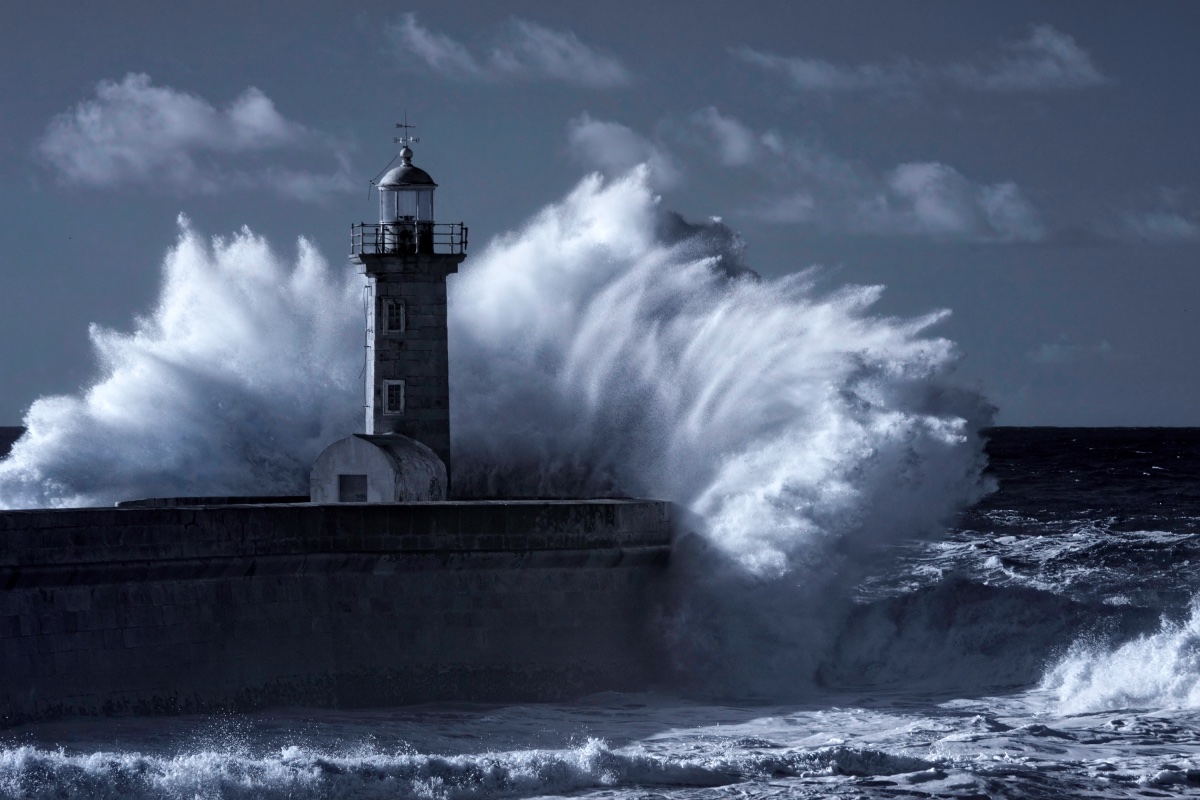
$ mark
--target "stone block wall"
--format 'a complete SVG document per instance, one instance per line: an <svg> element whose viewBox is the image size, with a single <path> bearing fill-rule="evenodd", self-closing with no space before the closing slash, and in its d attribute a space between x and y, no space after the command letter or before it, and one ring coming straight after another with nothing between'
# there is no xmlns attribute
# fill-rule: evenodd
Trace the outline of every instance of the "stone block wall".
<svg viewBox="0 0 1200 800"><path fill-rule="evenodd" d="M369 285L367 384L370 394L367 400L367 432L377 434L399 433L421 442L432 449L450 470L450 434L447 331L447 276L455 271L464 257L460 254L387 254L358 256ZM402 415L386 414L382 383L387 380L403 380L405 384L405 409ZM388 331L384 318L386 301L403 303L405 326L403 331Z"/></svg>
<svg viewBox="0 0 1200 800"><path fill-rule="evenodd" d="M520 701L557 700L595 691L640 689L654 678L657 660L649 631L669 554L670 510L665 503L634 501L293 505L0 512L0 722L6 724L70 714L163 713L253 709L278 704L342 707L387 705L438 700Z"/></svg>

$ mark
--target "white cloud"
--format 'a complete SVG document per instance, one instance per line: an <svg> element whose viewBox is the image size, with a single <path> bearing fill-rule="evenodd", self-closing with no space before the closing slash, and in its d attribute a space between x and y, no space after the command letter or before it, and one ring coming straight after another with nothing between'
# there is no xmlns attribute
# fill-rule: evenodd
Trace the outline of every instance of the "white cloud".
<svg viewBox="0 0 1200 800"><path fill-rule="evenodd" d="M1077 89L1105 84L1109 81L1092 62L1090 56L1070 36L1047 25L1034 26L1029 39L1005 45L1006 55L983 66L968 64L953 65L947 69L948 77L967 88L1001 91L1043 91Z"/></svg>
<svg viewBox="0 0 1200 800"><path fill-rule="evenodd" d="M1015 182L1008 181L1002 183L978 186L976 198L990 227L999 234L1000 238L1009 241L1037 241L1045 238L1046 233L1037 210L1019 189Z"/></svg>
<svg viewBox="0 0 1200 800"><path fill-rule="evenodd" d="M540 74L555 80L598 88L618 86L629 82L630 74L615 58L599 53L580 42L573 33L556 31L523 20L514 20L508 41L494 52L493 56L498 64L502 64L513 74Z"/></svg>
<svg viewBox="0 0 1200 800"><path fill-rule="evenodd" d="M1200 242L1200 207L1196 203L1194 189L1182 186L1159 186L1133 200L1127 205L1123 214L1115 220L1109 220L1098 226L1107 237L1127 241L1132 240L1156 245Z"/></svg>
<svg viewBox="0 0 1200 800"><path fill-rule="evenodd" d="M925 236L936 238L976 241L1013 242L1041 240L1046 235L1035 210L1013 183L982 185L969 180L951 166L935 162L914 162L900 165L878 176L863 167L846 162L838 166L835 174L818 170L796 175L804 187L760 203L757 213L768 222L808 224L826 231L878 235Z"/></svg>
<svg viewBox="0 0 1200 800"><path fill-rule="evenodd" d="M656 188L663 189L678 185L683 175L674 157L665 147L642 136L625 126L615 122L592 119L586 112L568 122L568 145L573 155L590 168L609 175L620 175L641 164L649 165L651 179Z"/></svg>
<svg viewBox="0 0 1200 800"><path fill-rule="evenodd" d="M1014 183L976 184L950 166L935 162L911 162L878 172L806 141L789 141L777 132L755 133L739 121L710 108L692 116L692 124L716 146L722 163L731 166L751 165L773 186L768 199L759 199L755 213L766 221L808 225L832 232L921 236L982 241L1038 241L1046 235L1036 210Z"/></svg>
<svg viewBox="0 0 1200 800"><path fill-rule="evenodd" d="M886 177L885 186L889 193L881 207L891 219L880 218L881 222L900 223L902 227L915 231L937 235L950 235L979 230L982 220L981 207L975 187L953 168L940 163L921 162L898 165Z"/></svg>
<svg viewBox="0 0 1200 800"><path fill-rule="evenodd" d="M400 22L390 27L390 35L395 46L396 55L405 62L410 55L434 72L451 78L463 80L486 80L490 77L488 71L475 58L465 46L447 36L432 31L418 24L414 14L408 13L403 16Z"/></svg>
<svg viewBox="0 0 1200 800"><path fill-rule="evenodd" d="M1135 237L1153 243L1166 243L1196 241L1200 240L1200 225L1194 220L1172 211L1154 211L1129 215L1125 219L1126 229Z"/></svg>
<svg viewBox="0 0 1200 800"><path fill-rule="evenodd" d="M1127 215L1123 220L1127 233L1140 240L1155 244L1164 244L1200 241L1200 223L1177 212L1160 210Z"/></svg>
<svg viewBox="0 0 1200 800"><path fill-rule="evenodd" d="M1153 245L1172 245L1172 243L1200 241L1200 222L1196 221L1195 215L1175 209L1158 209L1151 211L1141 211L1129 213L1122 219L1123 233L1141 241L1149 242Z"/></svg>
<svg viewBox="0 0 1200 800"><path fill-rule="evenodd" d="M811 142L791 140L774 131L758 133L738 119L709 106L688 118L690 129L674 130L684 141L704 147L706 157L742 173L733 184L744 187L749 180L757 197L748 202L749 213L771 223L803 225L831 233L922 237L981 242L1035 242L1047 236L1038 212L1014 182L984 183L974 182L949 165L936 162L909 162L884 170L874 170L863 163L847 159ZM610 175L621 174L640 164L648 164L655 187L668 190L682 181L683 171L678 158L660 139L646 137L620 123L594 119L585 112L568 123L568 144L573 155L589 167Z"/></svg>
<svg viewBox="0 0 1200 800"><path fill-rule="evenodd" d="M330 192L349 190L348 166L342 157L337 172L327 176L277 167L254 170L237 167L236 157L258 156L269 151L329 145L320 134L283 117L265 94L252 86L221 111L197 95L152 85L149 75L130 73L120 82L100 81L94 97L53 118L37 146L38 153L69 184L106 188L143 184L180 193L209 193L231 188L265 187L299 199L318 200ZM281 177L279 184L270 183L272 173Z"/></svg>
<svg viewBox="0 0 1200 800"><path fill-rule="evenodd" d="M748 48L734 49L734 54L745 62L784 76L795 89L802 91L838 92L863 91L901 91L939 84L980 91L1052 91L1081 89L1111 82L1095 65L1086 51L1070 36L1047 25L1034 26L1028 39L1001 44L1002 53L996 56L964 62L933 66L906 59L889 64L839 65L819 59L781 56Z"/></svg>
<svg viewBox="0 0 1200 800"><path fill-rule="evenodd" d="M320 202L331 195L361 190L361 182L356 182L352 174L349 162L344 156L338 155L338 170L327 174L281 168L267 168L252 178L255 183L268 183L277 193L306 202Z"/></svg>
<svg viewBox="0 0 1200 800"><path fill-rule="evenodd" d="M883 201L875 207L884 212L874 218L866 217L868 231L875 228L882 232L894 229L904 233L985 240L1012 241L1035 241L1045 235L1035 211L1013 182L990 185L974 184L951 166L934 162L900 164L887 175L885 181L886 193L876 196Z"/></svg>
<svg viewBox="0 0 1200 800"><path fill-rule="evenodd" d="M616 58L602 53L583 43L571 31L557 31L525 20L513 19L498 35L496 44L485 54L475 55L463 44L445 35L432 31L418 23L414 14L408 13L389 29L396 55L407 65L424 68L448 78L466 81L493 82L527 80L548 80L592 88L612 88L630 83L631 74Z"/></svg>
<svg viewBox="0 0 1200 800"><path fill-rule="evenodd" d="M1086 345L1074 344L1063 340L1058 342L1042 343L1028 353L1029 360L1037 364L1047 366L1055 366L1087 360L1100 359L1110 360L1118 357L1111 345L1105 339L1094 345Z"/></svg>
<svg viewBox="0 0 1200 800"><path fill-rule="evenodd" d="M710 136L716 145L719 159L722 164L728 166L738 166L750 164L757 159L759 150L763 145L751 130L737 119L723 115L714 107L711 106L692 116L692 122Z"/></svg>
<svg viewBox="0 0 1200 800"><path fill-rule="evenodd" d="M888 66L871 64L852 66L841 66L819 59L781 56L744 47L734 50L734 54L746 62L772 72L782 73L797 90L836 92L841 91L880 90L909 88L916 84L922 71L914 65L904 61Z"/></svg>

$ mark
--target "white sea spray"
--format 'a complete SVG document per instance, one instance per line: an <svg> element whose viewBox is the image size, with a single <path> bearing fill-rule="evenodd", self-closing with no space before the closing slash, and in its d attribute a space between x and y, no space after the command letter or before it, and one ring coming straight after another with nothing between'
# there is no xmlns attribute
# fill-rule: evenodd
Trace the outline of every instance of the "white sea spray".
<svg viewBox="0 0 1200 800"><path fill-rule="evenodd" d="M737 236L721 224L687 226L660 209L642 170L606 183L594 175L516 232L495 240L454 282L451 297L452 390L459 485L482 491L575 495L612 491L669 499L692 511L693 538L681 540L674 557L682 591L661 622L687 672L709 672L721 691L776 693L804 686L838 623L846 589L882 543L935 534L953 513L981 493L982 446L977 434L991 411L979 396L954 386L954 345L926 333L944 314L897 320L870 313L883 287L849 286L822 292L814 270L766 281L745 269Z"/></svg>
<svg viewBox="0 0 1200 800"><path fill-rule="evenodd" d="M99 364L99 378L76 394L44 397L34 402L23 420L27 431L0 466L0 506L11 508L104 505L119 500L151 496L292 494L306 490L302 479L316 455L330 441L351 431L361 418L361 280L350 269L334 270L307 240L301 239L290 262L248 229L208 242L181 216L179 238L163 260L163 285L155 309L135 321L133 332L123 333L92 325L89 333Z"/></svg>
<svg viewBox="0 0 1200 800"><path fill-rule="evenodd" d="M1057 697L1059 709L1066 713L1082 713L1131 708L1200 709L1200 596L1192 600L1186 620L1163 619L1157 630L1115 645L1083 639L1076 642L1067 654L1048 670L1042 680L1042 688L1050 691Z"/></svg>
<svg viewBox="0 0 1200 800"><path fill-rule="evenodd" d="M839 624L850 586L881 544L936 534L949 517L981 492L982 445L977 430L988 421L988 404L954 384L955 347L928 332L945 312L900 320L871 313L882 286L822 287L821 273L811 269L768 281L747 270L737 235L719 222L691 225L661 208L642 168L618 179L585 178L570 194L470 257L450 283L451 406L456 488L464 493L581 496L618 493L673 500L692 515L673 555L678 592L650 615L680 668L720 691L774 695L806 686ZM79 395L39 399L25 417L29 431L0 466L0 503L9 507L86 505L144 496L302 493L311 461L322 447L359 425L363 279L348 265L332 269L303 239L291 264L249 229L208 243L185 223L164 264L164 285L157 306L127 334L92 328L103 375Z"/></svg>

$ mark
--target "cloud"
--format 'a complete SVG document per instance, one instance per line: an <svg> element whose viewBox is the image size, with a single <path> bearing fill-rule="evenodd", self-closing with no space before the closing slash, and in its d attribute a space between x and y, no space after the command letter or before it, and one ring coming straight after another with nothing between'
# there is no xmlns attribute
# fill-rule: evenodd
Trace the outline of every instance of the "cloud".
<svg viewBox="0 0 1200 800"><path fill-rule="evenodd" d="M1140 209L1129 210L1120 221L1118 238L1131 238L1153 244L1168 244L1200 241L1200 215L1192 198L1194 193L1187 188L1160 186L1147 198L1143 198Z"/></svg>
<svg viewBox="0 0 1200 800"><path fill-rule="evenodd" d="M526 21L514 20L507 45L496 50L493 54L494 61L510 74L519 75L524 74L541 75L551 79L597 88L603 88L623 85L629 82L630 74L616 59L599 53L583 44L571 32L558 32Z"/></svg>
<svg viewBox="0 0 1200 800"><path fill-rule="evenodd" d="M693 147L699 143L719 164L742 172L730 185L744 186L749 179L755 197L745 204L749 214L770 223L803 225L831 233L919 237L978 242L1036 242L1047 238L1039 213L1015 183L1007 181L989 184L972 181L950 165L931 161L906 163L878 171L807 141L791 140L774 131L758 133L741 121L710 106L688 117L687 126L672 131ZM682 181L684 170L677 155L659 139L647 137L620 123L595 119L585 112L568 123L568 146L573 156L590 168L609 175L620 175L640 164L647 164L656 189L670 189Z"/></svg>
<svg viewBox="0 0 1200 800"><path fill-rule="evenodd" d="M878 176L862 166L848 162L837 165L832 173L820 167L805 174L807 187L759 205L759 216L771 222L808 224L827 231L879 235L924 236L946 239L1001 242L1029 242L1044 239L1045 232L1035 209L1012 182L989 185L974 183L951 166L936 162L916 162L901 164Z"/></svg>
<svg viewBox="0 0 1200 800"><path fill-rule="evenodd" d="M936 162L906 162L880 173L809 142L789 141L776 132L756 134L743 123L711 107L691 117L692 126L714 145L723 165L751 167L773 187L755 205L755 213L764 220L779 223L809 225L826 231L866 234L922 236L979 241L1039 241L1046 235L1036 210L1014 182L983 184L973 182L949 165Z"/></svg>
<svg viewBox="0 0 1200 800"><path fill-rule="evenodd" d="M432 71L447 77L462 80L486 80L491 77L486 69L468 50L465 46L447 36L432 31L419 25L413 13L403 15L400 22L391 26L389 32L398 57L413 56Z"/></svg>
<svg viewBox="0 0 1200 800"><path fill-rule="evenodd" d="M662 145L648 139L619 123L594 119L586 112L568 122L568 146L573 155L590 168L611 176L622 174L641 164L648 164L652 184L659 189L671 188L682 180L682 172L673 155Z"/></svg>
<svg viewBox="0 0 1200 800"><path fill-rule="evenodd" d="M495 45L485 54L475 55L463 44L443 34L432 31L418 23L415 14L408 13L388 29L395 53L407 66L420 67L453 80L481 82L545 80L592 88L611 88L628 84L633 76L616 58L597 51L580 41L572 32L554 30L525 20L513 19L500 31Z"/></svg>
<svg viewBox="0 0 1200 800"><path fill-rule="evenodd" d="M714 107L711 106L692 116L692 123L708 135L715 143L719 160L724 166L740 166L749 164L756 160L761 143L751 130L735 118L723 115Z"/></svg>
<svg viewBox="0 0 1200 800"><path fill-rule="evenodd" d="M1200 206L1195 199L1195 190L1189 187L1162 185L1131 198L1118 215L1097 223L1094 227L1099 236L1106 239L1155 245L1186 244L1200 242Z"/></svg>
<svg viewBox="0 0 1200 800"><path fill-rule="evenodd" d="M1001 44L1001 54L969 61L933 66L906 59L889 64L840 65L820 59L781 56L744 47L732 51L741 60L765 70L783 75L796 90L828 93L862 91L911 91L924 86L945 85L976 91L1011 92L1023 91L1042 92L1080 89L1102 85L1112 82L1096 66L1087 52L1070 36L1048 25L1033 26L1028 39Z"/></svg>
<svg viewBox="0 0 1200 800"><path fill-rule="evenodd" d="M781 56L744 47L733 50L734 54L745 62L772 72L781 73L797 90L832 92L910 88L920 81L923 70L916 65L902 61L890 66L876 65L841 66L819 59Z"/></svg>
<svg viewBox="0 0 1200 800"><path fill-rule="evenodd" d="M1124 219L1124 226L1127 233L1140 240L1154 244L1164 244L1200 241L1200 223L1177 212L1171 211L1159 210L1126 215Z"/></svg>
<svg viewBox="0 0 1200 800"><path fill-rule="evenodd" d="M130 73L120 82L100 81L95 96L52 118L37 146L37 152L66 184L105 188L140 185L182 193L211 193L232 188L264 187L298 199L315 200L352 188L346 160L338 155L339 169L329 176L277 167L251 169L237 164L236 158L258 158L271 151L331 146L326 137L282 116L264 93L251 86L222 111L196 95L152 84L147 74Z"/></svg>
<svg viewBox="0 0 1200 800"><path fill-rule="evenodd" d="M251 177L254 183L267 182L277 193L306 202L321 202L331 195L353 191L361 189L361 182L357 182L352 176L349 160L343 154L337 154L338 169L334 172L327 174L273 167L266 169Z"/></svg>
<svg viewBox="0 0 1200 800"><path fill-rule="evenodd" d="M1006 54L986 65L960 64L949 67L946 72L952 80L967 88L998 91L1046 91L1080 89L1105 84L1109 81L1092 62L1090 56L1069 36L1048 25L1034 26L1029 39L1005 45Z"/></svg>
<svg viewBox="0 0 1200 800"><path fill-rule="evenodd" d="M1094 345L1082 345L1069 343L1065 340L1057 342L1042 343L1028 353L1029 360L1037 364L1047 366L1056 366L1088 360L1099 359L1110 360L1118 357L1113 348L1105 339Z"/></svg>

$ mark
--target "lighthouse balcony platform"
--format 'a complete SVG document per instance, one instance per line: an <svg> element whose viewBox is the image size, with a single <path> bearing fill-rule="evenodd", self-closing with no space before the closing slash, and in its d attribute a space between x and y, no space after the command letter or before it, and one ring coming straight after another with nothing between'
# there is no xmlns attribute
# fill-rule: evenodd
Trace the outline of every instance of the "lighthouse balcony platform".
<svg viewBox="0 0 1200 800"><path fill-rule="evenodd" d="M468 228L462 223L438 223L402 219L397 221L374 223L360 223L351 225L351 255L433 254L454 255L466 255L468 240Z"/></svg>

